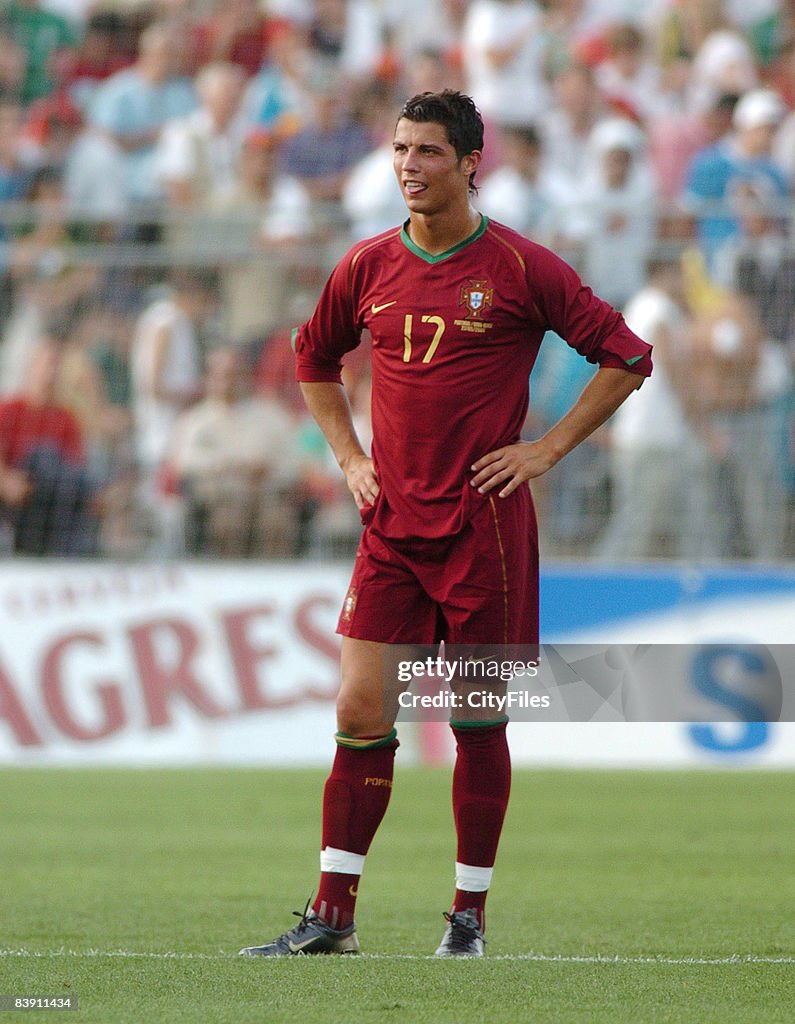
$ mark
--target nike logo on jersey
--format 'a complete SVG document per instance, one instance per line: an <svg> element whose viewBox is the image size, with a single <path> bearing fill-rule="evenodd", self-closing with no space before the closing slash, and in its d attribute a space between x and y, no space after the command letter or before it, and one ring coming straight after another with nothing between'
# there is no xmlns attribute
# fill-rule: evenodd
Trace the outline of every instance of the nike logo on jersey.
<svg viewBox="0 0 795 1024"><path fill-rule="evenodd" d="M371 306L371 311L373 315L374 315L396 304L397 300L394 300L377 306L374 302Z"/></svg>

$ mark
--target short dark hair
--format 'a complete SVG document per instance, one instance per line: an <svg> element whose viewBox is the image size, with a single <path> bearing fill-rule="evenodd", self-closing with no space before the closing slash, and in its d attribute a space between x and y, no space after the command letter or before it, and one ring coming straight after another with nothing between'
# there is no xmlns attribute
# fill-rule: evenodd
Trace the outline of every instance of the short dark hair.
<svg viewBox="0 0 795 1024"><path fill-rule="evenodd" d="M471 97L456 90L446 89L440 93L424 92L416 95L407 101L400 112L399 119L404 119L417 123L429 122L442 125L445 129L449 143L453 146L459 161L474 151L483 151L483 121L480 113ZM471 191L477 191L474 181L475 171L469 178L469 187Z"/></svg>

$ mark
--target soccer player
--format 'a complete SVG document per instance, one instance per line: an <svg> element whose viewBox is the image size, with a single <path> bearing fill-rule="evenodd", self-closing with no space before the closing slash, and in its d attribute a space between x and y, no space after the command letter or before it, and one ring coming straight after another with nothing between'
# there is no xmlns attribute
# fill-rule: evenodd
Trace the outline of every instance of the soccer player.
<svg viewBox="0 0 795 1024"><path fill-rule="evenodd" d="M573 270L549 251L479 213L471 201L483 143L483 124L473 101L458 91L415 95L402 109L394 135L394 169L410 215L405 224L354 246L334 269L311 319L296 332L297 373L308 407L326 436L359 509L364 528L338 626L342 640L336 757L324 790L319 889L297 925L268 944L242 949L244 955L278 956L358 951L354 910L366 854L389 803L397 738L393 719L383 700L385 644L533 644L538 642L538 534L528 481L546 472L609 417L651 371L650 347L629 330L620 315L583 285ZM451 724L457 744L452 793L457 842L455 894L437 956L481 956L484 949L484 908L509 795L510 763L505 719L487 711L464 710ZM546 330L553 330L599 368L573 408L538 441L519 440L528 407L528 378ZM340 379L341 357L358 345L364 328L372 334L372 456L367 456L356 435Z"/></svg>

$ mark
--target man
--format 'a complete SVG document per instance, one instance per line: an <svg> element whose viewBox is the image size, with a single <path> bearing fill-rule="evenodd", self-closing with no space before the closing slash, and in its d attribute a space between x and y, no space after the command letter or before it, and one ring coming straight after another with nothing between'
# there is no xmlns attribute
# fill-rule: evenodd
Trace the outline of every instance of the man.
<svg viewBox="0 0 795 1024"><path fill-rule="evenodd" d="M583 154L578 195L570 205L565 225L566 237L583 245L583 275L599 295L618 308L622 308L644 284L646 263L655 235L656 186L645 153L645 134L637 124L625 118L610 118L601 121L593 130L588 150Z"/></svg>
<svg viewBox="0 0 795 1024"><path fill-rule="evenodd" d="M160 136L156 156L157 174L164 187L167 201L179 210L202 211L220 194L232 187L243 134L238 114L245 81L243 70L236 64L218 62L204 66L196 77L194 85L201 105L189 114L168 123Z"/></svg>
<svg viewBox="0 0 795 1024"><path fill-rule="evenodd" d="M75 556L95 553L98 523L94 507L95 488L85 467L84 441L80 425L71 411L59 404L56 396L63 355L63 340L54 334L44 334L37 342L30 356L24 390L19 395L0 401L0 517L12 528L14 553L40 556L49 555Z"/></svg>
<svg viewBox="0 0 795 1024"><path fill-rule="evenodd" d="M133 203L152 203L162 199L162 188L158 178L157 145L162 129L171 120L185 116L197 107L193 83L181 74L180 62L183 40L166 24L152 23L140 36L136 63L107 78L93 94L87 116L88 125L119 152L124 168L124 184L128 198Z"/></svg>
<svg viewBox="0 0 795 1024"><path fill-rule="evenodd" d="M470 97L449 91L417 95L404 106L394 134L394 168L410 216L405 225L354 246L333 272L312 318L296 333L297 372L309 409L325 433L365 523L352 580L337 629L343 633L336 758L324 792L321 879L316 899L297 926L270 943L241 951L262 956L357 951L354 904L366 853L388 804L396 740L393 715L384 707L385 656L393 644L532 644L537 642L537 531L528 480L545 472L613 413L650 371L650 348L627 329L620 315L582 286L575 273L552 253L480 215L469 199L482 151L482 121ZM505 718L488 720L489 712L465 711L451 723L458 744L452 798L457 832L456 891L438 956L482 956L485 902L509 794L510 770ZM570 412L537 442L518 441L528 404L528 377L546 328L553 328L600 368ZM373 338L372 458L365 453L355 432L340 380L340 356L356 347L365 326Z"/></svg>
<svg viewBox="0 0 795 1024"><path fill-rule="evenodd" d="M174 552L181 543L178 529L179 509L163 494L168 442L175 423L182 412L199 399L202 393L203 328L216 303L216 294L211 275L176 269L170 274L171 294L157 299L142 312L135 325L130 355L134 441L141 481L141 500L153 520L155 550Z"/></svg>
<svg viewBox="0 0 795 1024"><path fill-rule="evenodd" d="M541 137L533 126L506 128L501 133L504 158L500 166L487 176L480 191L480 208L490 217L510 224L520 233L547 244L559 233L563 210L569 201L568 189L563 181L542 164L543 148Z"/></svg>
<svg viewBox="0 0 795 1024"><path fill-rule="evenodd" d="M167 459L177 477L185 501L187 548L193 554L239 557L257 554L270 558L292 554L296 516L290 493L297 477L293 422L287 409L276 398L252 397L247 390L248 368L242 352L232 345L220 345L212 350L206 360L205 397L178 417L170 438Z"/></svg>
<svg viewBox="0 0 795 1024"><path fill-rule="evenodd" d="M277 133L261 128L252 128L246 133L237 162L235 180L231 188L215 197L205 229L212 231L214 243L228 253L238 253L237 259L228 258L220 274L221 304L226 334L237 341L261 340L285 324L285 297L300 291L301 284L294 260L294 248L310 238L313 230L311 200L299 180L282 172L279 165L282 141ZM294 374L291 354L291 379Z"/></svg>
<svg viewBox="0 0 795 1024"><path fill-rule="evenodd" d="M615 509L598 554L607 560L651 558L662 549L673 557L695 560L718 556L713 548L714 518L710 516L708 485L713 440L693 387L693 357L681 261L674 256L649 261L647 283L628 303L623 313L630 327L654 344L655 372L642 396L634 396L624 404L611 422L611 471Z"/></svg>
<svg viewBox="0 0 795 1024"><path fill-rule="evenodd" d="M56 68L73 53L77 41L75 32L67 20L38 0L11 0L0 13L0 32L7 34L23 49L25 57L25 67L20 98L24 105L51 93L56 86Z"/></svg>
<svg viewBox="0 0 795 1024"><path fill-rule="evenodd" d="M752 186L765 201L773 213L782 207L788 195L788 183L784 174L774 161L772 155L773 140L785 114L785 107L777 93L767 89L752 89L743 95L734 108L732 119L734 131L727 137L695 154L686 172L684 201L697 217L698 241L706 256L710 272L715 270L717 254L722 246L738 237L740 229L736 206L743 189Z"/></svg>

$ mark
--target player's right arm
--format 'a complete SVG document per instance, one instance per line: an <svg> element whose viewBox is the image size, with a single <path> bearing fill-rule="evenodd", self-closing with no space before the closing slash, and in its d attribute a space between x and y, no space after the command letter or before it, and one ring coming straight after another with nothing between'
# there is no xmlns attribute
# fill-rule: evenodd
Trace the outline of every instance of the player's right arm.
<svg viewBox="0 0 795 1024"><path fill-rule="evenodd" d="M308 410L318 424L345 476L346 482L360 511L373 504L380 490L373 462L364 450L354 428L350 405L341 381L342 356L360 343L362 326L359 321L353 296L353 279L352 268L357 251L355 246L338 264L324 288L314 313L308 322L295 331L296 373Z"/></svg>
<svg viewBox="0 0 795 1024"><path fill-rule="evenodd" d="M302 382L300 386L309 411L319 426L331 448L335 458L345 476L347 485L353 496L359 510L374 503L379 490L377 477L372 459L365 453L354 428L349 402L342 385L336 382L321 381L317 382Z"/></svg>

